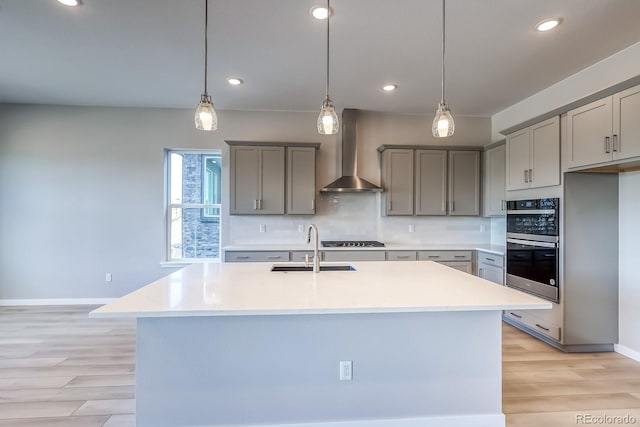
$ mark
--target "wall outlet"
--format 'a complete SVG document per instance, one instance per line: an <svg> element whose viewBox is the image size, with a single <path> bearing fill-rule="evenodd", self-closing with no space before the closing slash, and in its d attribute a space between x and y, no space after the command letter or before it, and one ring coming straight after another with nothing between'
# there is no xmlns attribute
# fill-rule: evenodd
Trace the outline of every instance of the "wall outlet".
<svg viewBox="0 0 640 427"><path fill-rule="evenodd" d="M304 226L303 224L299 224L298 227L298 232L299 232L303 233L304 231Z"/></svg>
<svg viewBox="0 0 640 427"><path fill-rule="evenodd" d="M110 273L106 273L105 276L105 282L112 282L112 274Z"/></svg>
<svg viewBox="0 0 640 427"><path fill-rule="evenodd" d="M410 224L409 227L409 232L411 233L415 232L415 226L414 224Z"/></svg>
<svg viewBox="0 0 640 427"><path fill-rule="evenodd" d="M266 224L260 224L259 229L260 232L262 233L266 232Z"/></svg>
<svg viewBox="0 0 640 427"><path fill-rule="evenodd" d="M351 381L352 379L352 366L353 362L351 361L340 361L339 364L339 377L340 381Z"/></svg>

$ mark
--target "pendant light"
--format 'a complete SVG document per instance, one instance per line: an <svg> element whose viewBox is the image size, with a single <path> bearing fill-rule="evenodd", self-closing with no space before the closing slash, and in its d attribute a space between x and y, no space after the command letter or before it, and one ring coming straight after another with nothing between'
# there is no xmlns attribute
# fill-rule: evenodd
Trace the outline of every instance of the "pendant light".
<svg viewBox="0 0 640 427"><path fill-rule="evenodd" d="M204 60L204 92L201 96L200 102L195 113L195 127L200 130L211 131L217 130L217 115L214 108L211 97L208 95L207 88L207 64L208 37L207 39L208 31L208 0L205 0L205 41L204 45L205 49Z"/></svg>
<svg viewBox="0 0 640 427"><path fill-rule="evenodd" d="M432 135L435 137L447 137L453 135L455 128L454 120L448 107L445 100L445 0L442 0L442 64L441 97L432 126Z"/></svg>
<svg viewBox="0 0 640 427"><path fill-rule="evenodd" d="M323 101L321 111L317 120L317 129L320 134L337 134L339 129L339 121L332 102L329 96L329 64L330 30L330 19L331 13L330 4L330 0L327 0L326 37L327 46L326 55L326 95Z"/></svg>

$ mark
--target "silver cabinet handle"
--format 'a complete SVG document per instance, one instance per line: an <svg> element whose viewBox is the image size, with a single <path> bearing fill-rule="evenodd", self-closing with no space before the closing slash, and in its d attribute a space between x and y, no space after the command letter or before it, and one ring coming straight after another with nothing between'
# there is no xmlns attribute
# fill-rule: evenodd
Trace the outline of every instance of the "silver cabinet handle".
<svg viewBox="0 0 640 427"><path fill-rule="evenodd" d="M263 200L261 199L260 198L258 202L259 208L259 210L262 210L263 208Z"/></svg>
<svg viewBox="0 0 640 427"><path fill-rule="evenodd" d="M611 152L610 149L610 137L608 136L606 137L605 138L605 153L608 154Z"/></svg>
<svg viewBox="0 0 640 427"><path fill-rule="evenodd" d="M254 208L252 209L257 210L258 208L258 201L256 198L254 201Z"/></svg>
<svg viewBox="0 0 640 427"><path fill-rule="evenodd" d="M529 181L530 183L533 182L533 170L531 169L529 169Z"/></svg>
<svg viewBox="0 0 640 427"><path fill-rule="evenodd" d="M528 171L526 168L524 171L524 181L525 183L529 182L528 177Z"/></svg>
<svg viewBox="0 0 640 427"><path fill-rule="evenodd" d="M311 210L315 210L315 201L313 198L311 201Z"/></svg>
<svg viewBox="0 0 640 427"><path fill-rule="evenodd" d="M407 255L408 256L397 256L398 259L408 259L411 257Z"/></svg>
<svg viewBox="0 0 640 427"><path fill-rule="evenodd" d="M390 199L388 202L388 211L391 211L392 209L392 202Z"/></svg>
<svg viewBox="0 0 640 427"><path fill-rule="evenodd" d="M455 208L454 210L454 201L452 200L450 201L449 202L449 212L454 212Z"/></svg>
<svg viewBox="0 0 640 427"><path fill-rule="evenodd" d="M506 209L506 200L501 200L501 211L505 211Z"/></svg>
<svg viewBox="0 0 640 427"><path fill-rule="evenodd" d="M268 256L267 259L279 259L282 257L278 255L279 256L275 256L275 255L273 256Z"/></svg>
<svg viewBox="0 0 640 427"><path fill-rule="evenodd" d="M618 135L614 134L613 137L613 152L618 152L619 150L618 139Z"/></svg>
<svg viewBox="0 0 640 427"><path fill-rule="evenodd" d="M491 262L495 262L495 259L491 258L486 258L486 260Z"/></svg>
<svg viewBox="0 0 640 427"><path fill-rule="evenodd" d="M523 317L515 313L511 312L510 313L511 315L517 318L521 319Z"/></svg>
<svg viewBox="0 0 640 427"><path fill-rule="evenodd" d="M535 326L543 330L547 331L551 330L550 329L543 326L537 323L536 322Z"/></svg>
<svg viewBox="0 0 640 427"><path fill-rule="evenodd" d="M440 256L434 255L428 255L428 258L434 258L432 259L440 258Z"/></svg>
<svg viewBox="0 0 640 427"><path fill-rule="evenodd" d="M463 259L467 257L464 255L456 255L455 254L454 259L460 259L462 258Z"/></svg>
<svg viewBox="0 0 640 427"><path fill-rule="evenodd" d="M481 277L483 273L483 268L479 268L478 273L479 276Z"/></svg>
<svg viewBox="0 0 640 427"><path fill-rule="evenodd" d="M250 259L250 257L248 256L237 256L236 259Z"/></svg>

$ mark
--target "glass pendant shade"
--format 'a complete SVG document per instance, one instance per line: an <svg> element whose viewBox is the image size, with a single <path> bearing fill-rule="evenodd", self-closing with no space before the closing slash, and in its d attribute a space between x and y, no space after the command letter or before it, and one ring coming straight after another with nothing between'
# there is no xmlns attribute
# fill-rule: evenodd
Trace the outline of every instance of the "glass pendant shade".
<svg viewBox="0 0 640 427"><path fill-rule="evenodd" d="M321 134L337 134L339 130L339 121L333 105L330 99L327 98L323 103L321 111L318 117L317 124L318 132Z"/></svg>
<svg viewBox="0 0 640 427"><path fill-rule="evenodd" d="M445 103L440 103L437 110L432 126L432 135L435 137L448 137L454 135L455 125L454 120L448 107Z"/></svg>
<svg viewBox="0 0 640 427"><path fill-rule="evenodd" d="M203 94L200 101L195 114L195 125L198 130L211 131L217 130L218 121L217 116L213 104L209 95Z"/></svg>

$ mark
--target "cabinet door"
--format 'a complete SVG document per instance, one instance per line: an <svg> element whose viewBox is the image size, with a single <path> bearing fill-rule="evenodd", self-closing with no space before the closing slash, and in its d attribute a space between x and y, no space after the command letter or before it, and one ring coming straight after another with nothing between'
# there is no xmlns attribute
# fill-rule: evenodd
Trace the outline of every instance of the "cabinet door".
<svg viewBox="0 0 640 427"><path fill-rule="evenodd" d="M416 150L415 155L415 167L416 171L415 180L415 215L446 215L447 179L447 151L443 150Z"/></svg>
<svg viewBox="0 0 640 427"><path fill-rule="evenodd" d="M504 216L506 213L505 195L506 165L506 147L503 145L486 151L484 159L485 190L484 197L484 216Z"/></svg>
<svg viewBox="0 0 640 427"><path fill-rule="evenodd" d="M478 276L482 278L493 282L502 285L504 284L504 275L503 270L495 267L484 265L480 265L478 268Z"/></svg>
<svg viewBox="0 0 640 427"><path fill-rule="evenodd" d="M315 182L315 161L316 149L313 147L289 147L287 150L287 214L315 214L315 197L316 193Z"/></svg>
<svg viewBox="0 0 640 427"><path fill-rule="evenodd" d="M560 124L559 115L549 119L530 127L530 173L529 180L531 188L560 185Z"/></svg>
<svg viewBox="0 0 640 427"><path fill-rule="evenodd" d="M612 143L611 139L612 131L612 97L608 97L567 112L568 167L579 167L612 160Z"/></svg>
<svg viewBox="0 0 640 427"><path fill-rule="evenodd" d="M259 147L260 163L259 161L260 172L259 213L262 214L284 214L285 200L285 151L284 147Z"/></svg>
<svg viewBox="0 0 640 427"><path fill-rule="evenodd" d="M259 164L258 147L231 146L230 151L230 214L257 214L259 194L258 186L259 178Z"/></svg>
<svg viewBox="0 0 640 427"><path fill-rule="evenodd" d="M507 136L506 149L506 155L507 159L506 166L506 174L507 180L506 187L508 191L529 188L528 175L528 170L530 167L530 147L529 128L525 128L513 134Z"/></svg>
<svg viewBox="0 0 640 427"><path fill-rule="evenodd" d="M480 215L480 151L449 151L449 163L448 168L449 186L449 215L460 216L476 216Z"/></svg>
<svg viewBox="0 0 640 427"><path fill-rule="evenodd" d="M383 212L384 215L413 215L414 187L413 150L409 149L388 149L383 152L383 186L385 190Z"/></svg>
<svg viewBox="0 0 640 427"><path fill-rule="evenodd" d="M614 120L612 140L613 147L612 148L614 160L640 156L640 85L613 95L613 114Z"/></svg>

